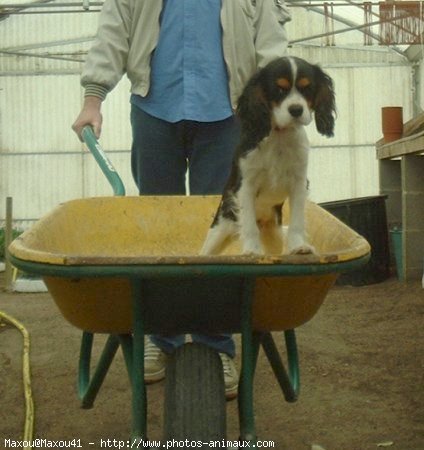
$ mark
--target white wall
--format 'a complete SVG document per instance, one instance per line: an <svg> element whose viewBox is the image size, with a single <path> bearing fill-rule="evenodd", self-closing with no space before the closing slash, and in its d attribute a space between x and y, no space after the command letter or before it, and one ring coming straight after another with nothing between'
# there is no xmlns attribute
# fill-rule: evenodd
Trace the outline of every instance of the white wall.
<svg viewBox="0 0 424 450"><path fill-rule="evenodd" d="M71 125L80 109L82 95L77 75L60 75L56 76L34 76L0 77L0 194L0 218L4 217L4 198L11 195L14 200L14 216L18 221L38 218L58 203L74 198L89 196L111 194L111 189L89 153L84 148L71 129ZM108 99L104 109L104 131L102 139L118 171L124 179L129 194L136 193L131 179L129 161L130 137L128 92L129 86L125 79Z"/></svg>
<svg viewBox="0 0 424 450"><path fill-rule="evenodd" d="M311 152L309 171L311 186L311 198L318 202L344 199L378 194L379 190L378 169L375 154L375 142L382 137L381 126L381 107L390 105L403 106L405 121L412 117L411 107L410 68L406 66L339 68L331 67L325 68L335 81L337 105L337 118L334 138L320 137L311 125L308 131L313 148Z"/></svg>

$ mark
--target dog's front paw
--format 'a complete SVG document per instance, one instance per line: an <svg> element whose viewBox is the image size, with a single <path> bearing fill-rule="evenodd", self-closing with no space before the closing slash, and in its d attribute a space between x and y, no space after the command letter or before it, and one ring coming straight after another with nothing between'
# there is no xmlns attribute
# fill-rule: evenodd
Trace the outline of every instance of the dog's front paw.
<svg viewBox="0 0 424 450"><path fill-rule="evenodd" d="M316 254L314 247L307 243L303 236L299 233L289 234L287 241L287 253L293 255L297 254L298 255Z"/></svg>
<svg viewBox="0 0 424 450"><path fill-rule="evenodd" d="M312 246L308 244L304 244L300 246L292 249L290 249L290 254L295 255L301 255L316 254L315 248Z"/></svg>
<svg viewBox="0 0 424 450"><path fill-rule="evenodd" d="M260 243L256 242L257 243L250 242L252 243L248 243L243 246L243 254L246 255L263 255L264 253L263 249Z"/></svg>

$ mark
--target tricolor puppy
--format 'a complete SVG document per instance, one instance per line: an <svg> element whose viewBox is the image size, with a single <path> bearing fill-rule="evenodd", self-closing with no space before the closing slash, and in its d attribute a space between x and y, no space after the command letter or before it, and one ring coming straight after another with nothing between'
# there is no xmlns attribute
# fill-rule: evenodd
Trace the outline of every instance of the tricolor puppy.
<svg viewBox="0 0 424 450"><path fill-rule="evenodd" d="M273 61L252 77L246 86L238 102L237 113L241 122L241 139L235 153L231 173L223 194L221 202L200 254L207 255L220 253L229 237L238 234L241 240L244 254L264 254L263 243L267 235L282 242L282 204L289 198L290 218L287 236L287 247L285 252L293 254L305 254L315 252L305 237L304 211L307 194L307 171L309 144L304 128L314 117L318 132L329 137L334 135L335 98L332 79L317 66L295 57L284 57Z"/></svg>

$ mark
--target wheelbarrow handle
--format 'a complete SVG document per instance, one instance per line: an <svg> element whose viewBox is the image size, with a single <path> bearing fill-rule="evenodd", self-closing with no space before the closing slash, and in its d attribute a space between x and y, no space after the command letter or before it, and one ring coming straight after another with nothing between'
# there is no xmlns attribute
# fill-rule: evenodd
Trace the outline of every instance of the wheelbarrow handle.
<svg viewBox="0 0 424 450"><path fill-rule="evenodd" d="M96 161L112 187L115 196L125 196L125 188L123 183L119 175L111 162L97 140L91 126L85 126L82 131L82 137L85 143L90 151L93 155Z"/></svg>

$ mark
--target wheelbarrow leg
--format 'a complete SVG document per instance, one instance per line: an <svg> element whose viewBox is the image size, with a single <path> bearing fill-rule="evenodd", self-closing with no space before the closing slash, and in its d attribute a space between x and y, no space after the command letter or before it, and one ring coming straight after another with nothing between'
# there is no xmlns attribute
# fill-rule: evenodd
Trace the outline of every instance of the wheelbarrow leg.
<svg viewBox="0 0 424 450"><path fill-rule="evenodd" d="M131 382L132 388L132 439L142 440L146 438L147 404L147 399L144 380L144 311L143 280L136 278L131 280L133 309L133 341Z"/></svg>
<svg viewBox="0 0 424 450"><path fill-rule="evenodd" d="M274 340L270 332L264 333L262 336L262 346L268 359L282 391L287 402L294 402L297 400L299 392L299 368L296 342L294 330L287 330L285 333L289 373L286 370Z"/></svg>
<svg viewBox="0 0 424 450"><path fill-rule="evenodd" d="M119 340L124 358L131 385L132 384L133 362L133 342L132 335L128 334L124 334L122 335L118 335Z"/></svg>
<svg viewBox="0 0 424 450"><path fill-rule="evenodd" d="M253 406L253 381L260 341L259 335L254 335L252 331L251 316L252 302L254 287L254 280L247 279L244 284L244 289L242 303L242 321L241 325L242 333L241 339L242 347L242 352L241 357L242 363L238 398L240 430L240 440L243 442L249 442L256 446L256 436Z"/></svg>
<svg viewBox="0 0 424 450"><path fill-rule="evenodd" d="M119 346L119 341L117 337L113 335L109 335L99 360L97 364L96 369L91 379L90 378L90 371L91 353L93 341L93 334L88 332L83 332L80 354L79 367L78 390L80 400L81 399L83 408L87 409L92 407L95 399L107 373Z"/></svg>
<svg viewBox="0 0 424 450"><path fill-rule="evenodd" d="M300 389L300 377L299 360L297 346L295 331L294 329L284 331L288 362L289 375L292 386L297 399Z"/></svg>

